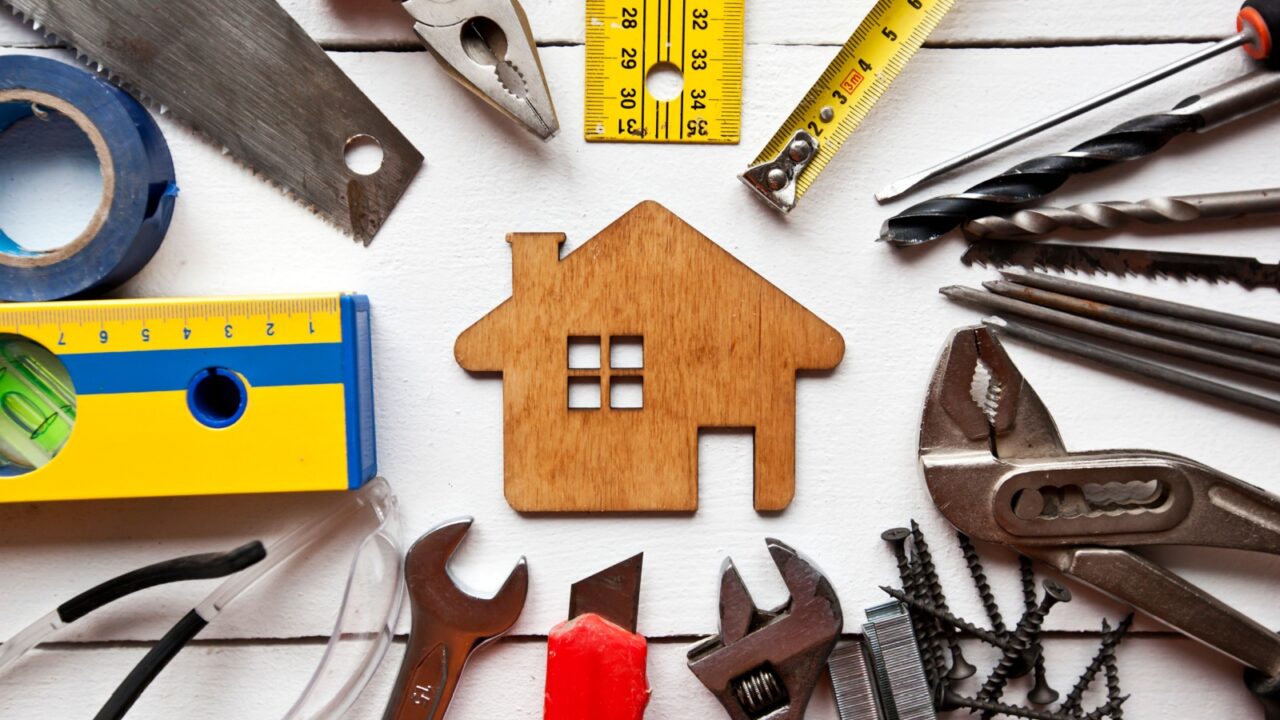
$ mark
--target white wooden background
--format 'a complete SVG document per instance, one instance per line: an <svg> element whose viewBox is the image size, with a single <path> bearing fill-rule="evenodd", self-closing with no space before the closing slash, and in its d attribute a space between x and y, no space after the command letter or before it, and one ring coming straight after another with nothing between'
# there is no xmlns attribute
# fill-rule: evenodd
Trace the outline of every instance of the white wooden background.
<svg viewBox="0 0 1280 720"><path fill-rule="evenodd" d="M168 239L155 260L121 295L154 296L340 290L363 291L373 299L380 464L402 501L406 539L460 513L478 520L454 567L471 586L494 589L519 555L528 555L533 576L528 602L512 637L477 655L451 708L452 719L540 718L545 632L566 615L569 583L640 550L647 552L639 628L651 638L652 718L723 717L718 705L685 668L684 651L693 640L716 629L717 568L726 554L736 559L758 601L767 607L784 599L762 539L774 534L799 548L823 566L841 594L850 633L896 575L879 531L917 517L931 536L955 610L979 620L982 616L948 528L928 498L914 459L917 423L929 373L949 330L979 317L935 294L946 283L976 284L994 274L958 264L962 243L953 239L919 252L899 253L872 241L887 214L871 197L885 182L1221 37L1233 27L1234 0L962 0L794 214L784 219L750 196L736 179L873 1L748 2L743 141L739 146L589 145L582 141L583 9L580 1L526 0L562 125L561 135L545 145L513 127L448 78L416 44L396 3L356 0L284 0L285 5L428 158L426 167L370 249L354 244L167 119L161 121L175 156L182 193ZM643 198L659 200L842 331L849 346L845 362L833 376L799 382L798 494L789 511L762 517L751 510L750 439L717 433L702 438L701 510L694 516L521 517L502 500L500 382L469 377L452 361L455 336L510 293L509 231L556 230L569 233L569 251ZM0 506L0 638L8 636L71 595L107 577L158 559L276 537L331 505L336 498L312 495ZM314 666L336 607L346 560L336 549L254 588L171 665L132 712L140 718L279 716ZM1141 447L1178 452L1279 492L1274 420L1010 342L1015 360L1052 409L1071 448ZM102 613L0 679L0 717L89 717L151 642L212 586L196 583L138 595ZM1117 199L1279 185L1273 111L1204 136L1179 139L1157 158L1074 184L1058 200ZM1260 717L1231 663L1146 621L1119 653L1129 718ZM1245 69L1242 55L1217 60L982 164L938 188L955 188L1034 152L1059 150L1132 115L1160 109ZM1226 552L1171 549L1152 554L1270 625L1279 626L1280 559ZM1078 600L1051 615L1050 678L1064 691L1092 652L1099 616L1119 617L1125 610L1076 585ZM1280 258L1265 222L1252 221L1117 237L1107 242ZM1269 290L1129 279L1113 285L1275 319L1280 296ZM1006 551L984 548L1006 614L1017 614L1016 571ZM1 51L70 57L16 23L0 23ZM352 717L379 718L402 650L399 642ZM835 718L828 688L823 688L809 717ZM104 472L127 472L127 457Z"/></svg>

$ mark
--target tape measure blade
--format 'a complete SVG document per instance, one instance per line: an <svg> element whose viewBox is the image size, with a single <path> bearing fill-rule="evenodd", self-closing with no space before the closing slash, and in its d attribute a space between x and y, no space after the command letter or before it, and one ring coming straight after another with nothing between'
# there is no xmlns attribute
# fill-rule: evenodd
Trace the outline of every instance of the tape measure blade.
<svg viewBox="0 0 1280 720"><path fill-rule="evenodd" d="M856 129L953 5L955 0L878 0L763 149L752 162L752 166L771 162L780 155L798 131L806 131L819 140L819 150L795 180L795 200L801 198Z"/></svg>

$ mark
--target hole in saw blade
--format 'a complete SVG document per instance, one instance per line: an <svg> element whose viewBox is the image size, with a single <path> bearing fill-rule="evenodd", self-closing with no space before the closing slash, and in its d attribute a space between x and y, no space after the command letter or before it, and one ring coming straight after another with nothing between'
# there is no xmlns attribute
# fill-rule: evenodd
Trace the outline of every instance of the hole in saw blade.
<svg viewBox="0 0 1280 720"><path fill-rule="evenodd" d="M379 141L370 135L360 134L348 139L344 153L344 158L347 165L353 172L362 175L371 175L375 173L381 168L384 158L384 151Z"/></svg>
<svg viewBox="0 0 1280 720"><path fill-rule="evenodd" d="M670 101L680 96L683 90L683 84L684 80L682 72L679 67L669 62L662 61L652 66L646 76L646 88L650 95L660 101Z"/></svg>

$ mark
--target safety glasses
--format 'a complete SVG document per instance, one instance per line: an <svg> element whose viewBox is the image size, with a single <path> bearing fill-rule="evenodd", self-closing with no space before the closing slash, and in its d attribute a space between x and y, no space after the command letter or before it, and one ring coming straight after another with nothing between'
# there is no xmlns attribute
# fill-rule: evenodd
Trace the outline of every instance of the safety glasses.
<svg viewBox="0 0 1280 720"><path fill-rule="evenodd" d="M396 500L385 480L378 478L350 495L331 514L301 526L266 548L256 541L226 553L188 556L141 568L108 581L63 604L0 646L0 674L38 643L92 611L134 592L158 585L187 580L229 577L167 632L128 675L96 716L96 720L121 719L174 656L230 603L262 577L301 550L354 527L362 537L352 559L342 603L332 633L319 664L293 707L284 715L285 720L329 720L339 718L351 707L368 683L391 644L404 593L403 568Z"/></svg>

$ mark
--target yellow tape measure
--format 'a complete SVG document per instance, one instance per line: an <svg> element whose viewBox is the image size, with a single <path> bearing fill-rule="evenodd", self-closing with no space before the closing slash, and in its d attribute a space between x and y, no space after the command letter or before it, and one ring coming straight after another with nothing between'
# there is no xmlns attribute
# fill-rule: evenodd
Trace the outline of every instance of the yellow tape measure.
<svg viewBox="0 0 1280 720"><path fill-rule="evenodd" d="M879 0L827 68L741 178L775 208L788 213L821 173L842 145L861 123L905 65L953 5L955 0Z"/></svg>
<svg viewBox="0 0 1280 720"><path fill-rule="evenodd" d="M744 0L587 0L586 87L584 136L587 141L616 142L731 143L739 142L742 82ZM650 73L658 70L681 73L683 84L675 98L656 98L645 83Z"/></svg>

